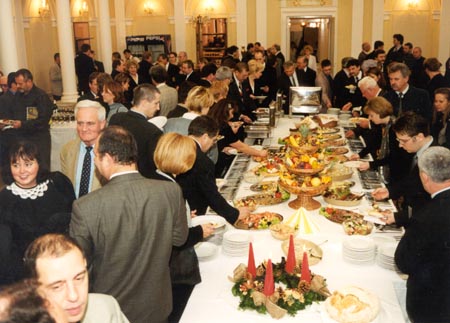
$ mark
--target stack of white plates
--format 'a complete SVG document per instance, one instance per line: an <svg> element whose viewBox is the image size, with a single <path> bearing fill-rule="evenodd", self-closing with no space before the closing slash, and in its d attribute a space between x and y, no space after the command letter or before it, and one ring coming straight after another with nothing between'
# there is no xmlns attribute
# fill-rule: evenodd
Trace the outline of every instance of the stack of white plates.
<svg viewBox="0 0 450 323"><path fill-rule="evenodd" d="M238 257L240 256L244 256L248 254L248 249L251 238L250 234L246 231L240 230L232 230L227 232L223 235L222 248L223 251L226 255Z"/></svg>
<svg viewBox="0 0 450 323"><path fill-rule="evenodd" d="M394 258L395 257L395 253L398 243L399 242L392 242L388 243L385 243L380 246L379 247L378 252L377 263L379 266L389 270L397 271Z"/></svg>
<svg viewBox="0 0 450 323"><path fill-rule="evenodd" d="M396 243L396 239L392 236L391 236L384 234L385 235L379 234L375 234L371 236L374 241L376 245L377 251L377 253L381 246L387 243Z"/></svg>
<svg viewBox="0 0 450 323"><path fill-rule="evenodd" d="M342 253L343 251L343 259L348 262L354 264L362 265L371 264L374 262L376 253L376 247L375 243L371 238L363 236L350 236L344 239Z"/></svg>

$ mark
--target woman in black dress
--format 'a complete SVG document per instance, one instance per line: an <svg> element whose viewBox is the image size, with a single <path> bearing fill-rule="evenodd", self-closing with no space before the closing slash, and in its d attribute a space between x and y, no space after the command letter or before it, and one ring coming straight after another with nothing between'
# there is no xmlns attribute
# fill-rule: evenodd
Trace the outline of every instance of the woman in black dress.
<svg viewBox="0 0 450 323"><path fill-rule="evenodd" d="M216 177L223 177L231 164L238 151L251 156L266 157L268 151L256 149L248 145L244 142L245 136L245 132L243 126L243 122L239 121L232 122L233 115L237 108L234 105L234 103L225 99L222 99L214 104L210 109L207 115L211 117L219 124L219 135L223 136L223 139L218 141L219 158L216 164Z"/></svg>
<svg viewBox="0 0 450 323"><path fill-rule="evenodd" d="M66 176L59 172L50 173L46 170L40 167L40 154L35 144L28 142L18 142L11 147L8 157L9 165L2 166L3 180L6 185L0 193L0 223L4 231L9 231L10 240L8 250L2 250L6 254L8 271L0 274L0 283L20 279L23 275L22 257L25 250L30 242L36 238L47 233L66 233L69 227L71 210L75 195L72 184Z"/></svg>
<svg viewBox="0 0 450 323"><path fill-rule="evenodd" d="M170 267L172 287L173 309L168 319L169 323L178 322L183 312L194 286L201 281L198 259L193 246L214 233L214 227L210 224L204 224L191 227L191 214L188 203L186 203L187 214L189 227L189 233L186 241L184 245L179 247L173 247L170 263ZM194 165L196 158L196 144L193 139L175 132L171 132L163 135L159 140L154 153L154 161L157 168L157 172L162 180L175 182L175 177L190 170Z"/></svg>

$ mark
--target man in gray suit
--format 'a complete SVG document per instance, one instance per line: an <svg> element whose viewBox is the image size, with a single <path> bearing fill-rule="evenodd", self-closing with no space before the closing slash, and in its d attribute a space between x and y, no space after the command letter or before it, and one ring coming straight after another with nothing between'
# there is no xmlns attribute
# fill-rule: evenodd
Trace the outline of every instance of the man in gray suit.
<svg viewBox="0 0 450 323"><path fill-rule="evenodd" d="M166 83L168 79L168 74L166 70L160 65L156 65L150 68L150 73L153 85L160 91L160 110L159 115L167 117L168 113L176 107L178 103L178 93L176 89L167 85Z"/></svg>
<svg viewBox="0 0 450 323"><path fill-rule="evenodd" d="M86 194L101 187L104 181L100 174L95 170L94 161L94 153L91 148L88 152L87 148L88 147L93 147L101 130L105 127L106 122L105 117L106 113L104 108L99 102L88 100L84 100L77 103L74 111L77 124L76 129L79 137L70 141L63 146L60 153L61 172L70 179L74 187L77 198L80 197L80 186L82 174L82 169L84 165L85 155L89 153L90 157L89 164L89 175L87 179L87 187Z"/></svg>
<svg viewBox="0 0 450 323"><path fill-rule="evenodd" d="M30 276L35 279L41 284L40 288L51 302L57 305L64 311L69 323L95 323L99 322L108 323L129 323L128 319L123 314L117 301L109 295L88 293L88 288L89 282L87 270L87 263L80 246L71 238L62 234L48 234L38 238L32 242L26 251L24 261Z"/></svg>
<svg viewBox="0 0 450 323"><path fill-rule="evenodd" d="M138 173L136 164L137 160L137 146L132 134L119 126L108 126L100 135L95 146L95 164L100 172L109 181L104 187L74 201L69 234L79 242L86 254L91 270L91 280L90 289L94 292L110 294L117 299L127 317L132 323L166 322L172 307L172 303L169 262L173 246L182 246L187 238L188 230L185 203L180 187L176 183L147 179Z"/></svg>

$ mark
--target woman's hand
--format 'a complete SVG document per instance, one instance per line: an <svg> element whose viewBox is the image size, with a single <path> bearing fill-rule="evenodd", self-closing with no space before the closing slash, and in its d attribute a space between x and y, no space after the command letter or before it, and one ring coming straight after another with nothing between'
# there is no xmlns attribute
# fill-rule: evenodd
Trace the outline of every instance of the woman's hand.
<svg viewBox="0 0 450 323"><path fill-rule="evenodd" d="M214 234L215 229L214 228L213 224L207 223L203 224L201 224L201 225L203 232L203 237L204 239Z"/></svg>
<svg viewBox="0 0 450 323"><path fill-rule="evenodd" d="M358 168L360 171L364 171L370 168L370 166L369 162L361 162Z"/></svg>
<svg viewBox="0 0 450 323"><path fill-rule="evenodd" d="M268 151L266 150L259 150L256 156L261 157L266 157L268 155Z"/></svg>
<svg viewBox="0 0 450 323"><path fill-rule="evenodd" d="M190 214L191 218L195 218L197 216L196 212L198 211L196 210L191 210Z"/></svg>
<svg viewBox="0 0 450 323"><path fill-rule="evenodd" d="M357 154L353 154L348 158L351 160L359 160L360 158L361 157Z"/></svg>
<svg viewBox="0 0 450 323"><path fill-rule="evenodd" d="M243 122L241 121L237 121L233 122L229 122L229 124L231 128L234 133L237 133L239 129L243 124Z"/></svg>
<svg viewBox="0 0 450 323"><path fill-rule="evenodd" d="M349 130L345 132L345 138L354 138L355 136L355 134L353 130Z"/></svg>

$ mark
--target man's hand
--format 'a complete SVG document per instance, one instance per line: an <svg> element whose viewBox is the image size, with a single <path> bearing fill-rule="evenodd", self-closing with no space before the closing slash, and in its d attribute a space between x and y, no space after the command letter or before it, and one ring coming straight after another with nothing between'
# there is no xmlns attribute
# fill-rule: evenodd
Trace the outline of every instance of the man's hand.
<svg viewBox="0 0 450 323"><path fill-rule="evenodd" d="M372 193L373 198L376 200L381 200L385 199L389 197L389 192L387 188L376 188Z"/></svg>
<svg viewBox="0 0 450 323"><path fill-rule="evenodd" d="M242 207L238 208L239 211L239 215L238 219L241 220L249 216L250 214L250 209L247 207Z"/></svg>

